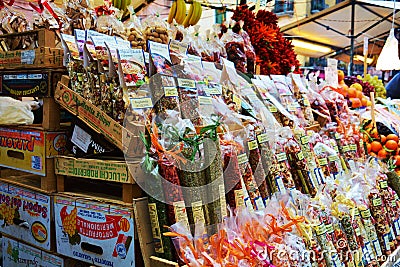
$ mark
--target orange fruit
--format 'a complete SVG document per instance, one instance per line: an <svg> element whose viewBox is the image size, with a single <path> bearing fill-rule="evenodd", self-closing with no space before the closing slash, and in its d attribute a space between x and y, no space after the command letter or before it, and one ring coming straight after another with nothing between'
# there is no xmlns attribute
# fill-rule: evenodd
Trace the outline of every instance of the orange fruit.
<svg viewBox="0 0 400 267"><path fill-rule="evenodd" d="M338 70L338 80L339 82L344 80L344 78L345 76L343 71L342 70Z"/></svg>
<svg viewBox="0 0 400 267"><path fill-rule="evenodd" d="M396 141L392 140L387 140L385 144L385 147L390 150L396 151L398 147L398 143Z"/></svg>
<svg viewBox="0 0 400 267"><path fill-rule="evenodd" d="M386 159L388 156L388 152L386 150L382 149L378 152L378 158L382 159Z"/></svg>
<svg viewBox="0 0 400 267"><path fill-rule="evenodd" d="M394 140L396 143L399 142L399 137L395 134L391 134L387 135L387 140Z"/></svg>
<svg viewBox="0 0 400 267"><path fill-rule="evenodd" d="M356 91L356 97L361 100L365 97L364 96L362 92L360 91Z"/></svg>
<svg viewBox="0 0 400 267"><path fill-rule="evenodd" d="M367 105L368 99L364 97L363 97L361 101L363 107L366 107Z"/></svg>
<svg viewBox="0 0 400 267"><path fill-rule="evenodd" d="M350 87L347 92L349 98L356 98L357 96L357 92L355 88Z"/></svg>
<svg viewBox="0 0 400 267"><path fill-rule="evenodd" d="M371 151L377 153L382 149L382 145L381 143L377 141L373 141L371 144Z"/></svg>
<svg viewBox="0 0 400 267"><path fill-rule="evenodd" d="M367 106L371 106L372 104L372 103L369 99L367 102Z"/></svg>
<svg viewBox="0 0 400 267"><path fill-rule="evenodd" d="M353 108L357 108L361 107L361 103L360 99L356 98L350 98L350 100L352 104L351 108L352 107Z"/></svg>
<svg viewBox="0 0 400 267"><path fill-rule="evenodd" d="M377 156L374 152L370 152L369 155L373 157L377 157Z"/></svg>
<svg viewBox="0 0 400 267"><path fill-rule="evenodd" d="M382 135L381 136L381 143L384 144L385 144L387 139L386 136Z"/></svg>
<svg viewBox="0 0 400 267"><path fill-rule="evenodd" d="M369 142L367 145L367 152L370 153L371 151L371 145Z"/></svg>
<svg viewBox="0 0 400 267"><path fill-rule="evenodd" d="M398 166L400 166L400 155L395 155L393 158L394 162L395 160L395 165Z"/></svg>

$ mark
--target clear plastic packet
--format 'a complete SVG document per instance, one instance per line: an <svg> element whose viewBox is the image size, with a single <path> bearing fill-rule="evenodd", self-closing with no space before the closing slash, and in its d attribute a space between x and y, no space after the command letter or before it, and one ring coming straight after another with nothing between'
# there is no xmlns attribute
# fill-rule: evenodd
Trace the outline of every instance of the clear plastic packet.
<svg viewBox="0 0 400 267"><path fill-rule="evenodd" d="M162 121L166 117L169 110L173 110L177 112L180 117L181 111L180 113L179 95L176 81L174 77L165 75L155 75L150 81L150 87L156 114Z"/></svg>
<svg viewBox="0 0 400 267"><path fill-rule="evenodd" d="M196 126L202 126L202 119L199 113L199 106L200 101L203 101L203 98L199 98L195 80L188 79L182 78L177 78L178 91L181 114L183 119L189 119Z"/></svg>
<svg viewBox="0 0 400 267"><path fill-rule="evenodd" d="M172 67L173 65L170 56L169 45L165 44L157 43L158 42L149 41L148 43L150 55L150 76L151 76L157 73L160 74L166 75L173 76L174 73Z"/></svg>
<svg viewBox="0 0 400 267"><path fill-rule="evenodd" d="M186 56L188 45L187 43L177 41L172 39L170 42L169 46L170 50L170 55L171 61L173 65L177 65L181 64L181 63Z"/></svg>
<svg viewBox="0 0 400 267"><path fill-rule="evenodd" d="M220 81L221 75L221 71L217 69L214 63L212 62L202 62L204 72L203 72L205 79L209 82L215 83L219 83Z"/></svg>
<svg viewBox="0 0 400 267"><path fill-rule="evenodd" d="M314 124L314 119L310 102L307 95L307 90L299 74L293 74L292 72L291 76L293 84L293 90L295 98L296 98L300 105L306 122L308 126L310 126Z"/></svg>
<svg viewBox="0 0 400 267"><path fill-rule="evenodd" d="M247 60L247 73L254 74L255 70L257 58L256 60L256 54L253 46L252 46L250 37L247 32L243 30L244 21L240 21L239 23L240 27L239 35L242 37L245 45L245 52Z"/></svg>
<svg viewBox="0 0 400 267"><path fill-rule="evenodd" d="M104 15L99 17L98 16L96 23L96 30L100 33L101 33L112 36L118 36L122 38L126 37L125 36L125 31L123 23L119 20L113 15Z"/></svg>
<svg viewBox="0 0 400 267"><path fill-rule="evenodd" d="M329 110L323 97L318 93L309 87L307 93L308 98L311 104L312 110L313 108L314 117L318 117L316 119L320 125L322 127L331 122L332 121L331 119Z"/></svg>
<svg viewBox="0 0 400 267"><path fill-rule="evenodd" d="M146 40L144 35L142 31L142 26L140 21L138 17L134 15L131 18L130 22L126 25L125 26L125 35L130 43L132 48L135 49L141 49L145 51L147 50Z"/></svg>
<svg viewBox="0 0 400 267"><path fill-rule="evenodd" d="M234 63L236 69L242 73L246 73L247 71L247 59L245 51L245 47L243 38L239 35L233 32L231 26L226 33L221 37L221 41L225 44L225 48L228 56L227 59Z"/></svg>
<svg viewBox="0 0 400 267"><path fill-rule="evenodd" d="M317 175L320 179L321 184L325 184L326 180L327 179L332 176L331 175L328 159L329 155L334 155L335 151L328 146L324 144L322 139L319 135L315 134L311 138L310 143L311 141L313 151L316 156L319 169Z"/></svg>
<svg viewBox="0 0 400 267"><path fill-rule="evenodd" d="M201 57L199 57L191 55L186 55L185 59L184 57L182 63L183 67L183 71L182 75L184 75L196 80L204 80L204 72L203 65Z"/></svg>
<svg viewBox="0 0 400 267"><path fill-rule="evenodd" d="M72 33L75 29L86 30L94 30L96 26L96 20L97 18L94 11L86 8L81 5L82 2L78 1L64 1L64 5L65 15L69 18L69 22L70 30Z"/></svg>
<svg viewBox="0 0 400 267"><path fill-rule="evenodd" d="M146 71L144 54L142 49L137 49L124 48L120 49L117 49L118 57L119 72L123 75L123 86L128 87L139 87L145 83L146 77L147 72Z"/></svg>
<svg viewBox="0 0 400 267"><path fill-rule="evenodd" d="M144 19L142 20L143 30L144 28L143 33L146 40L158 43L167 44L169 43L168 26L168 24L158 16L152 16L148 16Z"/></svg>

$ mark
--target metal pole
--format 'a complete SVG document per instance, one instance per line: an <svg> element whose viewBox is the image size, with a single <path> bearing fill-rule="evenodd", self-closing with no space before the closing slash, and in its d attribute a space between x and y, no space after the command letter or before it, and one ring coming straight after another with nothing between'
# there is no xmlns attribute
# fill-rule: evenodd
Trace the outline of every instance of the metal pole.
<svg viewBox="0 0 400 267"><path fill-rule="evenodd" d="M354 29L355 11L355 0L352 0L351 3L351 23L350 36L351 40L350 57L350 61L348 71L348 75L351 76L353 75L354 67L353 56L354 58L354 43L355 39L354 34Z"/></svg>

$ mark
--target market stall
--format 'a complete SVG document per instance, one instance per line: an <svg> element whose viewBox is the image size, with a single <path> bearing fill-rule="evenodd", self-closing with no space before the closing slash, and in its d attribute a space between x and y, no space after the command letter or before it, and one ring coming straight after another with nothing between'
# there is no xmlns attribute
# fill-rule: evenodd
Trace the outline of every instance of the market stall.
<svg viewBox="0 0 400 267"><path fill-rule="evenodd" d="M4 266L18 266L22 262L33 262L47 266L320 266L388 266L399 258L400 231L399 216L400 120L397 101L386 100L384 85L375 77L344 77L333 58L328 61L323 82L317 80L317 73L301 75L292 44L281 34L275 14L261 9L256 14L243 5L235 10L232 21L212 26L205 33L196 25L202 16L201 2L177 0L171 7L166 21L156 14L141 18L130 14L130 8L126 1L116 1L93 8L86 2L70 1L63 6L47 2L29 5L36 11L31 21L9 2L0 9L1 28L0 43L1 74L0 121L0 215Z"/></svg>

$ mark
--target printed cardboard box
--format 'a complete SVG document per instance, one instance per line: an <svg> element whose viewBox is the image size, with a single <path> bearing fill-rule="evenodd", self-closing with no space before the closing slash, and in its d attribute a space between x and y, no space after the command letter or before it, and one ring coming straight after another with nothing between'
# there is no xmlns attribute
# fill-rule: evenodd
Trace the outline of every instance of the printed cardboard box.
<svg viewBox="0 0 400 267"><path fill-rule="evenodd" d="M34 266L49 267L88 267L88 264L71 259L62 257L58 255L54 255L23 243L15 240L8 237L3 236L2 241L2 249L3 267L30 267Z"/></svg>
<svg viewBox="0 0 400 267"><path fill-rule="evenodd" d="M64 267L64 262L62 258L40 250L41 249L35 248L30 246L12 239L3 236L2 241L3 266L12 267L34 266L51 267Z"/></svg>
<svg viewBox="0 0 400 267"><path fill-rule="evenodd" d="M134 217L132 208L109 203L101 202L94 200L89 200L67 195L56 195L54 198L54 210L55 214L57 253L99 266L116 266L120 267L135 266L134 247Z"/></svg>
<svg viewBox="0 0 400 267"><path fill-rule="evenodd" d="M48 132L37 130L22 130L11 128L0 128L0 166L16 169L43 176L46 176L46 166L45 162L47 158L53 157L57 155L62 155L66 153L66 145L67 137L66 132Z"/></svg>
<svg viewBox="0 0 400 267"><path fill-rule="evenodd" d="M51 222L52 216L52 205L51 196L6 183L0 181L0 231L7 235L44 249L47 250L52 250L51 241L53 238L51 231L52 226Z"/></svg>

